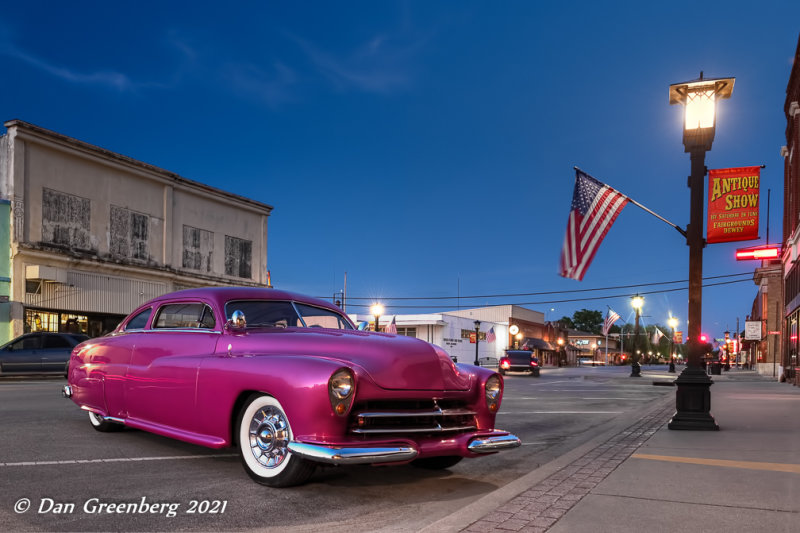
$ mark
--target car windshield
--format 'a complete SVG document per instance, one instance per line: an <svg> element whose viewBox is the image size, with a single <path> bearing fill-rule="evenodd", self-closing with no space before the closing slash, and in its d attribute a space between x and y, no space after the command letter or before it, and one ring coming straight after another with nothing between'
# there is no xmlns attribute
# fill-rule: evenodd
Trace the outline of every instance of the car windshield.
<svg viewBox="0 0 800 533"><path fill-rule="evenodd" d="M304 304L287 301L240 300L228 301L225 306L226 319L230 319L233 313L238 310L244 313L247 327L277 327L281 328L292 327L317 327L331 329L353 329L351 323L342 315L331 310Z"/></svg>

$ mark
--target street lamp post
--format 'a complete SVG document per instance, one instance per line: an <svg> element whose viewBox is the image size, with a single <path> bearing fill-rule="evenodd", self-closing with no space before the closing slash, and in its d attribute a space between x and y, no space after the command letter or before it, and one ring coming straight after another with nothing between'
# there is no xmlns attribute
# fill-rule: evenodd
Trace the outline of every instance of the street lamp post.
<svg viewBox="0 0 800 533"><path fill-rule="evenodd" d="M380 316L384 313L384 307L380 303L376 303L371 306L371 312L375 318L375 327L374 329L377 333L379 330L379 320Z"/></svg>
<svg viewBox="0 0 800 533"><path fill-rule="evenodd" d="M476 346L475 355L474 366L480 366L479 357L479 350L478 352L480 326L481 322L478 320L474 320L475 336L475 342Z"/></svg>
<svg viewBox="0 0 800 533"><path fill-rule="evenodd" d="M702 311L702 262L705 243L703 236L704 179L706 174L705 153L711 149L714 138L716 121L715 112L716 100L730 98L735 78L704 79L702 71L698 80L670 85L670 104L681 104L685 106L685 115L683 141L685 152L690 154L691 170L688 183L690 190L690 222L685 233L689 250L689 291L687 340L688 350L686 367L676 380L676 412L668 424L670 430L718 430L719 428L710 412L710 387L712 382L701 366L703 348L700 340Z"/></svg>
<svg viewBox="0 0 800 533"><path fill-rule="evenodd" d="M645 299L637 294L636 296L632 297L631 304L635 310L634 342L632 353L636 354L631 365L631 372L630 377L641 377L641 367L639 363L639 342L640 320L640 316L641 308Z"/></svg>
<svg viewBox="0 0 800 533"><path fill-rule="evenodd" d="M669 372L674 373L676 372L675 368L674 345L675 332L678 325L678 319L672 316L668 320L668 324L672 331L670 342L670 353Z"/></svg>

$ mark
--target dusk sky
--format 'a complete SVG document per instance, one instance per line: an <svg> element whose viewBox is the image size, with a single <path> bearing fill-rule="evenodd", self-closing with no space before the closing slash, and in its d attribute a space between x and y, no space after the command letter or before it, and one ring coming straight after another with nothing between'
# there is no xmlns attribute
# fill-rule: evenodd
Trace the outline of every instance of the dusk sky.
<svg viewBox="0 0 800 533"><path fill-rule="evenodd" d="M708 245L704 254L704 277L739 275L709 279L703 293L703 331L719 337L749 313L756 290L751 275L756 263L734 261L734 249L767 242L767 189L771 189L769 242L781 241L785 93L800 32L798 0L672 3L642 2L427 1L289 2L6 2L0 14L0 120L19 119L168 170L190 179L269 204L268 264L275 287L328 298L347 284L348 297L383 300L388 315L514 303L544 312L548 321L584 308L606 311L608 305L628 319L631 294L645 293L644 322L664 324L672 312L686 331L687 283L662 283L688 280L688 248L679 232L633 205L626 205L581 282L558 277L558 267L577 166L684 228L689 220L689 158L682 146L682 108L668 105L668 85L699 77L736 77L732 98L718 104L717 134L706 160L708 169L762 165L760 241ZM348 300L348 312L365 313L368 300Z"/></svg>

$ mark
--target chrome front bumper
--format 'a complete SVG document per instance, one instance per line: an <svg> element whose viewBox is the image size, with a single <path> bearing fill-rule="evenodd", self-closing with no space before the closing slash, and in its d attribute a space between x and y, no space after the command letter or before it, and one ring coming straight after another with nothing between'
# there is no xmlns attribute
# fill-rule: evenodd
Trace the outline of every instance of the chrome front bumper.
<svg viewBox="0 0 800 533"><path fill-rule="evenodd" d="M288 444L288 448L292 453L309 460L324 463L338 465L372 464L385 463L398 463L411 461L418 456L419 452L414 446L341 447L330 447L318 444L313 444L293 441ZM467 445L467 450L474 454L488 454L518 447L522 444L519 438L511 434L489 435L471 440Z"/></svg>
<svg viewBox="0 0 800 533"><path fill-rule="evenodd" d="M497 436L491 436L484 438L478 438L470 442L468 446L468 450L473 453L481 454L484 453L492 453L508 449L519 447L521 445L521 441L517 436L510 434Z"/></svg>
<svg viewBox="0 0 800 533"><path fill-rule="evenodd" d="M288 444L288 449L293 453L299 456L313 461L338 465L369 464L395 462L403 462L413 460L419 452L412 447L408 446L366 448L360 447L330 447L293 441Z"/></svg>

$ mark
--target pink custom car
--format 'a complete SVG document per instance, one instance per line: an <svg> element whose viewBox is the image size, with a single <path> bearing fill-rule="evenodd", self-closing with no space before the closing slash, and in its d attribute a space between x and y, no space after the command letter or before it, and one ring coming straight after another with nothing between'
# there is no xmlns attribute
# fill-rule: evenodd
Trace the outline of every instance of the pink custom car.
<svg viewBox="0 0 800 533"><path fill-rule="evenodd" d="M520 446L518 437L494 428L495 417L503 397L503 378L493 371L469 365L455 365L441 348L405 336L359 331L339 308L320 300L273 289L239 288L210 288L181 291L157 298L133 311L111 335L81 343L72 353L64 395L88 412L91 425L100 432L127 426L213 448L237 446L247 473L258 483L279 487L306 482L317 464L410 463L429 468L448 468L465 457L474 457Z"/></svg>

